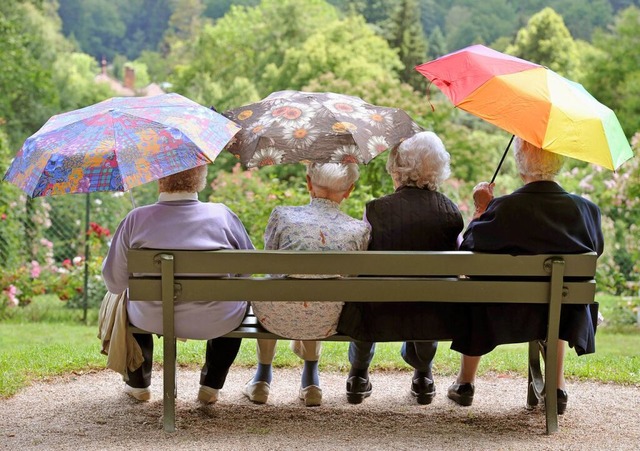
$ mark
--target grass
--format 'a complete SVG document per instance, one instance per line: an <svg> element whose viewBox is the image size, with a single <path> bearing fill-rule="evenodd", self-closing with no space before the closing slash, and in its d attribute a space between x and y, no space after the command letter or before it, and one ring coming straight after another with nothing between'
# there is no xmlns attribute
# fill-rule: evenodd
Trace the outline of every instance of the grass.
<svg viewBox="0 0 640 451"><path fill-rule="evenodd" d="M97 312L92 310L88 316L91 325L79 324L80 313L68 310L58 301L45 298L30 305L0 324L0 397L11 396L30 383L72 373L81 373L105 368L106 356L101 355L96 323ZM614 324L599 328L596 338L597 353L579 357L571 350L566 354L565 373L569 379L590 380L625 384L640 385L640 329L630 324ZM526 377L527 344L501 345L482 359L479 374L518 374ZM371 371L410 370L399 355L400 343L379 343ZM320 367L322 371L348 371L347 351L348 343L325 342ZM203 363L205 341L188 341L178 343L178 361L181 366L198 367ZM459 364L459 354L450 350L448 341L440 345L434 364L434 372L439 375L455 375ZM288 348L288 341L280 341L274 364L275 368L300 368L300 361ZM255 341L244 340L235 365L247 367L255 366ZM613 297L602 299L602 310L606 318L609 311L615 311L623 301ZM162 341L157 339L154 356L156 362L162 362Z"/></svg>

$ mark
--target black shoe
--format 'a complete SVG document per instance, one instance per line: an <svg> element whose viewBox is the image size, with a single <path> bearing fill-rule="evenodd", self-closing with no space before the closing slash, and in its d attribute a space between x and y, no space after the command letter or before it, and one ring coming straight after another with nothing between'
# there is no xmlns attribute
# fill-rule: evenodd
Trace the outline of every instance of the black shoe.
<svg viewBox="0 0 640 451"><path fill-rule="evenodd" d="M411 392L412 395L417 398L418 404L425 405L430 404L434 398L436 393L435 384L432 380L426 377L420 377L412 379Z"/></svg>
<svg viewBox="0 0 640 451"><path fill-rule="evenodd" d="M557 411L558 415L561 415L565 413L567 405L568 399L568 395L566 391L562 389L557 389Z"/></svg>
<svg viewBox="0 0 640 451"><path fill-rule="evenodd" d="M368 377L364 378L357 376L352 376L348 378L346 385L347 397L347 401L351 404L357 404L362 403L364 399L370 396L372 392L372 385Z"/></svg>
<svg viewBox="0 0 640 451"><path fill-rule="evenodd" d="M447 395L449 399L453 400L453 401L462 406L471 406L473 401L474 393L475 389L474 384L470 383L465 383L461 384L455 383L449 387Z"/></svg>

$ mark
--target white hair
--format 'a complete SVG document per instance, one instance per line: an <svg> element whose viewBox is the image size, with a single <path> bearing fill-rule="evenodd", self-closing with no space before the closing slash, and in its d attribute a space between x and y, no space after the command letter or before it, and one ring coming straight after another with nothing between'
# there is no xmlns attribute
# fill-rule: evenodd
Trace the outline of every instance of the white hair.
<svg viewBox="0 0 640 451"><path fill-rule="evenodd" d="M426 187L434 192L451 174L450 165L450 156L441 140L434 132L424 131L416 134L391 149L386 166L387 171L399 186L415 186L421 188Z"/></svg>
<svg viewBox="0 0 640 451"><path fill-rule="evenodd" d="M553 181L562 168L565 160L564 156L544 150L516 136L514 142L514 155L517 168L520 174L538 180L542 180Z"/></svg>
<svg viewBox="0 0 640 451"><path fill-rule="evenodd" d="M322 188L335 192L342 192L347 190L356 182L359 177L359 172L358 165L354 163L314 163L307 164L307 173L313 185Z"/></svg>

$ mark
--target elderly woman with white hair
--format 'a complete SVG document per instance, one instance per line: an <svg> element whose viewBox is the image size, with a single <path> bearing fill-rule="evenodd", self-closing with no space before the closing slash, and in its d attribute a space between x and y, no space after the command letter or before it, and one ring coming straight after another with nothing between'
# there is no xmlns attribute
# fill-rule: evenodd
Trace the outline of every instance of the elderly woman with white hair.
<svg viewBox="0 0 640 451"><path fill-rule="evenodd" d="M604 246L599 208L587 199L568 193L554 180L564 164L564 156L546 151L516 136L514 143L515 162L524 186L505 196L493 199L493 184L483 182L474 187L475 214L464 235L460 250L519 255L595 252L601 256ZM448 397L461 406L470 406L473 400L475 378L481 356L491 351L497 344L546 338L547 308L543 305L508 304L467 305L466 324L460 329L473 332L468 337L452 344L452 348L462 353L461 367L456 380L448 390ZM564 305L561 312L560 339L558 346L558 413L563 414L568 403L563 369L565 340L579 355L595 351L593 315L588 305Z"/></svg>
<svg viewBox="0 0 640 451"><path fill-rule="evenodd" d="M463 219L455 203L437 190L450 174L450 156L441 140L435 133L426 131L417 134L391 149L386 167L393 181L395 192L367 203L365 217L372 229L368 250L423 251L451 251L457 248L457 239L463 228ZM368 369L375 352L375 341L394 341L406 339L401 348L402 358L414 368L410 390L419 404L429 404L435 395L435 386L432 373L432 362L437 350L437 341L417 341L423 333L448 339L450 335L449 319L455 316L450 307L438 304L420 305L416 303L346 303L339 325L339 331L358 340L349 344L349 359L351 366L346 386L348 403L359 404L372 393L372 385L369 379Z"/></svg>
<svg viewBox="0 0 640 451"><path fill-rule="evenodd" d="M351 217L340 210L340 203L349 197L359 176L357 164L312 163L307 166L307 186L312 201L307 205L276 207L271 213L265 233L265 249L276 250L317 251L349 251L366 250L371 228L364 222ZM291 350L304 361L299 396L307 406L321 405L322 391L319 385L318 365L322 343L316 340L335 334L343 302L274 302L252 302L253 312L264 327L275 334L292 339ZM272 362L275 354L276 340L258 339L257 344L258 367L253 379L246 384L243 393L253 402L262 404L267 402L272 378Z"/></svg>

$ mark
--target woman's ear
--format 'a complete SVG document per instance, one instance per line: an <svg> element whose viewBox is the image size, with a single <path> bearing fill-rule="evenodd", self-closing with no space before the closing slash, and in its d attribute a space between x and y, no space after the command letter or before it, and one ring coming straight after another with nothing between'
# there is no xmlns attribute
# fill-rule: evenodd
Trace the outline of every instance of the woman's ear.
<svg viewBox="0 0 640 451"><path fill-rule="evenodd" d="M355 188L355 184L351 184L351 186L345 191L343 195L343 199L348 199L351 193L354 189Z"/></svg>
<svg viewBox="0 0 640 451"><path fill-rule="evenodd" d="M309 193L312 193L313 187L311 180L309 175L306 175L307 186Z"/></svg>

